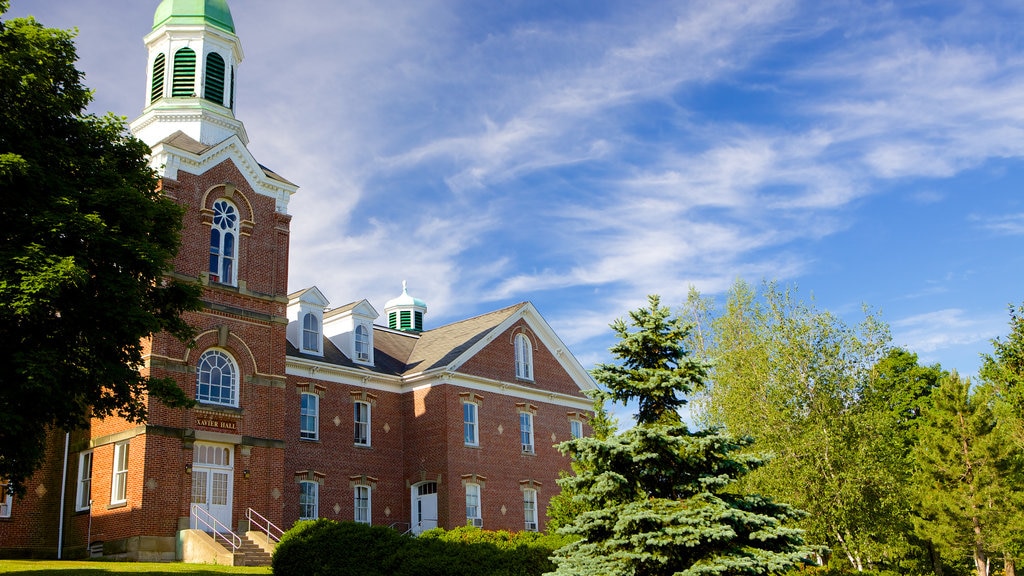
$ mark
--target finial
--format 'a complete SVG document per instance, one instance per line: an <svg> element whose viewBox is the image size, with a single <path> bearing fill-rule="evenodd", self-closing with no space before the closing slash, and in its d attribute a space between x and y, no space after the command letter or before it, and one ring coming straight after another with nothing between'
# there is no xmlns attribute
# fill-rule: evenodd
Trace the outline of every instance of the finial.
<svg viewBox="0 0 1024 576"><path fill-rule="evenodd" d="M406 293L407 291L407 281L405 280L404 279L402 283L403 287L403 293Z"/></svg>

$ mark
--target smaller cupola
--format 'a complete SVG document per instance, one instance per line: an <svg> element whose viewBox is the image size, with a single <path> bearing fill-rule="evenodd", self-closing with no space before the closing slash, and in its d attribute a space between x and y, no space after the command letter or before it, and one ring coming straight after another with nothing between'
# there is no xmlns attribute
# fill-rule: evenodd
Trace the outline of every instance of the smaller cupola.
<svg viewBox="0 0 1024 576"><path fill-rule="evenodd" d="M427 311L425 302L409 295L407 289L407 283L403 280L403 291L400 296L387 302L385 306L385 314L388 320L389 328L406 332L419 333L423 331L423 318Z"/></svg>

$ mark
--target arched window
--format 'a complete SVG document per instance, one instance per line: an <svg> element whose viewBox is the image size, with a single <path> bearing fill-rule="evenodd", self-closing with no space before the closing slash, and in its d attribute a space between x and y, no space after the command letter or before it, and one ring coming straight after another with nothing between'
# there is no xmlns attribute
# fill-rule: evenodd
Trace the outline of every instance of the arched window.
<svg viewBox="0 0 1024 576"><path fill-rule="evenodd" d="M320 334L319 321L316 315L312 313L308 313L304 316L303 323L303 350L307 351L318 352L320 349L320 344L321 338Z"/></svg>
<svg viewBox="0 0 1024 576"><path fill-rule="evenodd" d="M163 98L164 92L166 65L166 58L164 54L160 52L154 60L152 68L150 105Z"/></svg>
<svg viewBox="0 0 1024 576"><path fill-rule="evenodd" d="M232 406L238 406L238 370L233 359L224 351L215 349L204 352L199 360L197 368L197 393L196 398L199 402Z"/></svg>
<svg viewBox="0 0 1024 576"><path fill-rule="evenodd" d="M212 52L207 55L204 79L205 83L203 98L223 106L224 102L225 74L226 68L224 60L217 52Z"/></svg>
<svg viewBox="0 0 1024 576"><path fill-rule="evenodd" d="M525 334L520 333L515 336L515 357L516 377L522 379L533 380L532 355L532 346Z"/></svg>
<svg viewBox="0 0 1024 576"><path fill-rule="evenodd" d="M195 89L196 53L191 49L186 47L178 50L174 56L174 63L172 85L172 97L195 97Z"/></svg>
<svg viewBox="0 0 1024 576"><path fill-rule="evenodd" d="M239 219L237 211L234 206L224 199L215 201L213 207L214 212L210 243L210 280L217 282L234 286L237 280L236 276L237 244L239 224Z"/></svg>
<svg viewBox="0 0 1024 576"><path fill-rule="evenodd" d="M370 357L370 342L368 329L362 323L356 327L355 336L355 348L357 360L362 361L369 361Z"/></svg>

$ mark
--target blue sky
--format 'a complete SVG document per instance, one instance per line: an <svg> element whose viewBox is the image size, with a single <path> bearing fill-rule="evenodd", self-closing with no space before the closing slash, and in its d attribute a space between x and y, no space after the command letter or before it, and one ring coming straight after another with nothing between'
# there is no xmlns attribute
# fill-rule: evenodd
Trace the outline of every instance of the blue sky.
<svg viewBox="0 0 1024 576"><path fill-rule="evenodd" d="M877 309L892 328L894 343L918 352L922 358L973 376L990 339L1007 333L1007 304L1024 302L1024 6L1019 2L794 2L769 0L689 2L378 0L304 1L236 0L229 2L246 57L239 69L235 114L245 123L255 158L301 186L292 201L291 291L316 284L336 306L365 297L380 311L408 279L411 293L429 303L428 327L526 300L532 301L586 367L608 359L609 323L658 292L668 304L682 304L690 285L720 299L737 277L757 284L763 277L798 286L802 296L856 323L863 303ZM149 31L158 0L13 0L10 16L32 13L49 27L79 27L80 66L97 97L92 110L137 118L146 92L144 35Z"/></svg>

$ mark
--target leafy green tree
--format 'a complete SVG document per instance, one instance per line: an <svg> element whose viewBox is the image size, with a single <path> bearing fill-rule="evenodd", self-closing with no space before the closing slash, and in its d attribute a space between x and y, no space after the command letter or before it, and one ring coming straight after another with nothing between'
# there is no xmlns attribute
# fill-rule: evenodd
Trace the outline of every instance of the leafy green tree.
<svg viewBox="0 0 1024 576"><path fill-rule="evenodd" d="M690 356L684 345L690 328L651 295L648 307L631 312L629 324L620 319L611 325L619 340L610 350L620 364L602 364L593 371L594 377L617 402L636 402L635 427L605 439L589 437L563 443L561 448L580 463L580 474L560 480L563 488L573 493L586 510L561 531L581 538L556 552L557 575L629 574L638 576L679 575L735 575L781 573L807 558L811 551L803 543L800 531L783 525L801 515L796 509L758 495L743 494L735 489L737 481L762 463L756 456L739 454L751 443L749 438L733 439L715 430L690 432L677 413L693 390L703 385L708 366Z"/></svg>
<svg viewBox="0 0 1024 576"><path fill-rule="evenodd" d="M745 487L791 503L809 514L799 525L807 531L809 541L829 548L857 571L879 565L894 554L889 542L903 537L892 531L903 507L897 505L901 473L886 444L894 439L881 433L890 426L884 418L868 417L863 400L870 391L871 371L887 352L890 338L887 326L868 313L858 326L850 326L834 315L797 299L796 289L781 289L773 283L765 283L759 292L743 281L735 282L721 311L691 292L688 307L694 317L701 319L700 355L713 365L706 391L697 400L697 419L705 424L723 426L730 434L755 438L757 449L772 454L769 464L755 471L745 481Z"/></svg>
<svg viewBox="0 0 1024 576"><path fill-rule="evenodd" d="M81 82L82 73L75 68L76 53L71 32L46 28L31 18L0 20L0 248L0 406L0 477L6 478L15 492L23 492L25 479L42 463L45 435L52 429L75 430L90 418L118 414L136 422L146 418L146 394L172 405L188 404L188 400L172 381L148 379L140 374L144 338L162 330L184 339L191 333L180 312L198 307L198 289L164 277L179 246L182 210L156 190L157 179L147 164L148 147L127 134L124 120L110 115L100 117L84 112L92 94ZM0 0L0 18L7 12L7 0Z"/></svg>
<svg viewBox="0 0 1024 576"><path fill-rule="evenodd" d="M993 390L987 386L972 387L969 380L954 373L943 380L932 395L931 405L924 410L919 429L919 441L913 450L917 468L915 482L918 490L919 532L942 547L946 556L953 558L972 557L977 576L988 576L993 554L1006 556L1020 522L1021 452L1015 444L1007 439L993 411ZM1012 561L1006 568L1013 572Z"/></svg>
<svg viewBox="0 0 1024 576"><path fill-rule="evenodd" d="M1024 318L1021 314L1021 309L1010 306L1010 332L1006 339L996 339L992 341L993 354L984 354L980 375L983 380L991 384L998 397L1009 409L1007 416L1018 444L1024 447L1024 408Z"/></svg>

